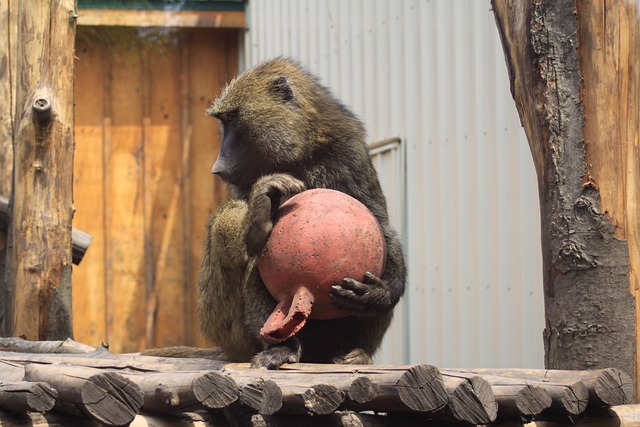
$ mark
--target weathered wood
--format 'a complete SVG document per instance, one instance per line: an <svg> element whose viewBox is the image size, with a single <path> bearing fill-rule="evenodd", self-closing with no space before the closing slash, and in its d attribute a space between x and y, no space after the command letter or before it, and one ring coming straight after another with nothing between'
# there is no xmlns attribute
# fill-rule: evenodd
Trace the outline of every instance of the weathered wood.
<svg viewBox="0 0 640 427"><path fill-rule="evenodd" d="M582 381L589 392L589 406L613 406L631 403L633 399L633 382L627 374L617 369L608 368L604 369L577 371L579 370L547 370L525 369L465 369L464 372L470 372L484 376L494 376L520 380L541 382L548 382L562 384L570 384Z"/></svg>
<svg viewBox="0 0 640 427"><path fill-rule="evenodd" d="M280 415L272 416L254 415L245 425L249 427L292 427L296 426L315 427L415 427L443 426L442 421L430 421L421 416L397 415L399 414L381 415L365 414L347 411L338 411L329 415L311 417L298 415Z"/></svg>
<svg viewBox="0 0 640 427"><path fill-rule="evenodd" d="M222 415L213 413L197 412L199 413L191 412L190 413L146 414L138 414L127 427L173 427L177 426L184 427L229 427L230 425ZM95 427L103 427L101 423L85 418L62 413L50 412L43 414L38 413L16 414L12 414L6 411L0 410L0 426L9 425L13 427L65 427L72 426Z"/></svg>
<svg viewBox="0 0 640 427"><path fill-rule="evenodd" d="M73 270L73 279L74 335L77 340L88 343L95 343L108 339L106 320L106 305L112 303L107 301L105 281L105 250L110 238L105 228L105 214L107 206L105 199L105 166L103 141L104 131L103 124L108 116L105 112L105 81L110 71L107 66L109 51L103 44L94 42L98 37L91 38L86 34L90 29L79 27L77 32L74 92L75 136L74 169L74 203L76 210L73 221L74 226L82 230L89 231L95 241L80 265Z"/></svg>
<svg viewBox="0 0 640 427"><path fill-rule="evenodd" d="M240 393L239 387L232 378L215 371L207 372L140 373L124 372L119 373L138 386L145 396L140 409L151 412L185 412L197 410L222 410L238 400Z"/></svg>
<svg viewBox="0 0 640 427"><path fill-rule="evenodd" d="M154 274L147 274L147 301L156 300L166 303L147 306L146 347L163 347L184 344L187 333L187 316L176 316L176 311L185 307L188 294L182 285L193 285L185 280L186 270L183 253L186 249L184 242L184 206L181 199L184 172L182 168L181 126L180 103L181 88L179 76L181 71L181 51L174 45L183 43L183 38L169 38L161 36L166 29L157 29L158 36L153 49L163 54L143 54L143 71L146 96L144 102L144 118L143 122L144 146L153 148L145 150L144 163L146 262L147 269Z"/></svg>
<svg viewBox="0 0 640 427"><path fill-rule="evenodd" d="M139 410L143 401L143 393L137 385L115 372L105 372L94 369L80 367L30 364L25 367L25 380L35 382L46 382L58 392L58 399L56 409L76 415L84 415L107 425L122 425L132 422Z"/></svg>
<svg viewBox="0 0 640 427"><path fill-rule="evenodd" d="M62 354L83 354L97 350L92 347L78 342L68 338L62 341L31 341L16 337L0 337L0 351L5 351L29 353Z"/></svg>
<svg viewBox="0 0 640 427"><path fill-rule="evenodd" d="M24 378L24 365L3 360L0 360L0 382L13 382L22 381Z"/></svg>
<svg viewBox="0 0 640 427"><path fill-rule="evenodd" d="M109 59L105 90L109 96L108 105L105 109L105 115L110 121L104 125L105 145L105 197L108 203L105 207L105 229L109 240L106 249L106 295L112 302L107 305L107 338L111 345L111 350L117 353L140 351L146 347L146 308L156 303L151 294L146 299L146 287L147 275L154 273L146 268L144 217L144 164L145 150L143 134L143 112L141 108L146 94L143 89L142 49L130 47L140 39L138 34L119 29L109 47Z"/></svg>
<svg viewBox="0 0 640 427"><path fill-rule="evenodd" d="M75 19L70 15L75 9L75 0L49 0L45 2L18 2L18 21L16 112L14 134L14 175L12 217L19 220L12 221L12 275L14 287L12 335L36 339L58 339L72 336L71 283L71 237L73 208L72 185L73 163L73 77L75 34Z"/></svg>
<svg viewBox="0 0 640 427"><path fill-rule="evenodd" d="M369 366L365 365L321 365L299 364L283 365L280 370L264 374L264 371L249 369L247 364L227 364L223 370L236 378L251 378L255 376L263 376L276 382L283 390L283 406L287 406L287 393L291 392L298 403L303 399L315 397L311 391L305 396L297 396L306 391L312 381L317 381L334 388L321 388L323 395L329 393L330 401L344 399L343 408L358 410L372 410L388 412L434 412L443 407L449 400L439 372L435 367L428 365ZM366 392L366 399L361 395L358 400L345 397L359 393L352 390L352 384L362 377L366 377L377 385Z"/></svg>
<svg viewBox="0 0 640 427"><path fill-rule="evenodd" d="M201 371L222 369L227 362L204 359L189 359L167 358L133 355L120 355L107 352L103 350L96 351L80 355L76 354L52 354L20 353L0 351L0 360L26 364L32 363L47 364L64 364L82 367L87 367L103 369L125 369L130 368L145 372Z"/></svg>
<svg viewBox="0 0 640 427"><path fill-rule="evenodd" d="M523 385L519 384L504 384L500 379L493 382L490 378L486 378L490 383L498 405L498 412L500 417L520 417L524 419L529 419L540 414L547 409L551 407L552 399L548 392L543 388L533 385L527 384Z"/></svg>
<svg viewBox="0 0 640 427"><path fill-rule="evenodd" d="M540 414L545 410L551 407L552 402L552 398L544 388L530 384L527 384L526 380L481 374L479 373L490 385L498 405L498 416L502 418L517 417L528 419Z"/></svg>
<svg viewBox="0 0 640 427"><path fill-rule="evenodd" d="M331 415L315 417L291 416L253 416L247 425L253 427L291 427L303 425L307 427L390 427L401 426L412 427L416 426L432 427L457 426L465 424L451 424L438 421L430 421L418 416L376 415L347 412L337 412ZM603 412L577 418L569 421L563 418L556 420L551 419L537 421L515 420L500 421L486 425L489 427L565 427L569 426L576 427L640 427L640 405L625 405L609 408Z"/></svg>
<svg viewBox="0 0 640 427"><path fill-rule="evenodd" d="M0 0L0 28L4 29L0 34L0 64L4 64L0 68L0 97L3 101L0 105L0 196L10 197L12 190L13 158L13 136L15 104L16 63L14 54L16 50L17 32L17 6L18 0ZM11 335L13 283L11 279L11 241L10 225L0 223L0 336Z"/></svg>
<svg viewBox="0 0 640 427"><path fill-rule="evenodd" d="M55 389L43 382L30 382L22 381L20 382L8 383L0 382L0 407L14 413L35 412L46 412L52 409L56 401L57 393Z"/></svg>
<svg viewBox="0 0 640 427"><path fill-rule="evenodd" d="M75 228L72 228L72 260L73 264L79 265L85 254L93 239L91 235ZM9 224L9 217L10 213L9 208L9 199L0 195L0 223L4 222L5 224Z"/></svg>
<svg viewBox="0 0 640 427"><path fill-rule="evenodd" d="M283 394L281 389L276 382L266 378L249 379L245 378L238 378L237 380L240 387L239 405L242 412L247 412L266 415L270 415L274 414L282 408L283 402Z"/></svg>
<svg viewBox="0 0 640 427"><path fill-rule="evenodd" d="M245 13L241 11L206 11L174 10L170 11L156 10L131 10L109 9L88 9L80 9L78 20L78 25L89 26L121 26L144 27L167 27L190 28L245 28Z"/></svg>
<svg viewBox="0 0 640 427"><path fill-rule="evenodd" d="M498 406L494 395L488 382L479 376L462 374L447 374L441 373L444 387L449 395L449 401L446 406L434 414L434 418L457 422L464 422L470 424L488 424L496 419Z"/></svg>
<svg viewBox="0 0 640 427"><path fill-rule="evenodd" d="M640 298L640 233L639 229L640 123L640 76L637 71L640 61L640 23L635 2L590 0L575 2L560 0L529 1L511 0L492 0L492 6L505 54L513 94L531 149L537 174L541 207L546 321L545 337L546 367L554 369L590 369L614 367L636 378L639 354L636 333L640 319L638 305Z"/></svg>

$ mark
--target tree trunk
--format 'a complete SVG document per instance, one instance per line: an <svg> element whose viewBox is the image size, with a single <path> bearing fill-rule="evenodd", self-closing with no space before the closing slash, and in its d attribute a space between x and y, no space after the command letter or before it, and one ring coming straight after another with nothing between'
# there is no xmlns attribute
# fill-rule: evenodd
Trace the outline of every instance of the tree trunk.
<svg viewBox="0 0 640 427"><path fill-rule="evenodd" d="M14 289L12 334L30 339L63 339L72 335L71 310L71 224L73 212L72 189L73 157L73 83L75 28L75 0L39 0L18 2L17 68L19 72L16 88L16 106L14 130L14 173L12 228L13 244L12 264Z"/></svg>
<svg viewBox="0 0 640 427"><path fill-rule="evenodd" d="M587 369L616 367L637 379L636 307L639 295L638 270L640 266L639 206L640 188L637 184L640 171L640 59L639 12L632 2L622 0L492 0L493 9L505 53L512 91L531 149L537 173L541 206L546 324L544 335L547 369Z"/></svg>
<svg viewBox="0 0 640 427"><path fill-rule="evenodd" d="M15 82L16 78L15 61L10 52L15 52L15 47L17 35L17 0L0 0L0 101L0 153L0 196L10 197L12 185L13 157L13 116L15 109ZM12 292L9 267L10 263L10 255L8 251L10 246L9 237L9 222L0 223L0 336L11 335L11 314Z"/></svg>

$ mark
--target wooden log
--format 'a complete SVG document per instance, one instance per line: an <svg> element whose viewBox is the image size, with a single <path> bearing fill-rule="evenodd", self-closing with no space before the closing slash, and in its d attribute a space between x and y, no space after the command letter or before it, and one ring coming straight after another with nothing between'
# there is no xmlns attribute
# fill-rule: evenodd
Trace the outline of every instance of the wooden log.
<svg viewBox="0 0 640 427"><path fill-rule="evenodd" d="M498 418L519 418L530 419L551 407L552 399L547 391L541 387L526 383L526 381L501 377L481 375L490 384L498 405Z"/></svg>
<svg viewBox="0 0 640 427"><path fill-rule="evenodd" d="M637 379L640 354L637 350L640 327L640 225L639 217L640 177L640 105L637 98L640 91L640 25L637 2L617 0L545 1L491 0L492 7L504 51L512 92L531 150L538 178L540 201L546 325L544 335L546 368L577 369L617 368Z"/></svg>
<svg viewBox="0 0 640 427"><path fill-rule="evenodd" d="M257 414L270 415L274 414L282 408L283 404L283 394L281 389L276 382L266 378L249 379L245 378L238 378L237 380L240 387L240 394L239 401L240 407L243 412L249 412Z"/></svg>
<svg viewBox="0 0 640 427"><path fill-rule="evenodd" d="M29 364L25 368L25 380L35 382L46 382L58 392L58 401L56 409L76 415L85 415L106 425L123 425L131 422L135 417L143 402L143 393L137 385L115 372L105 372L89 368L66 366Z"/></svg>
<svg viewBox="0 0 640 427"><path fill-rule="evenodd" d="M69 338L62 341L32 341L17 337L0 337L0 351L6 351L32 353L52 353L56 354L67 353L77 354L88 353L96 350L95 348L75 341Z"/></svg>
<svg viewBox="0 0 640 427"><path fill-rule="evenodd" d="M620 370L612 368L607 369L579 371L569 371L551 370L547 371L546 377L553 381L562 381L566 378L573 378L584 383L588 390L589 394L589 405L598 406L613 406L626 404L632 402L634 393L633 382L630 376Z"/></svg>
<svg viewBox="0 0 640 427"><path fill-rule="evenodd" d="M0 97L3 101L0 105L0 195L9 197L12 191L13 179L13 145L15 114L16 61L15 57L17 38L17 9L18 0L0 0L0 28L7 29L0 32L0 64L4 64L0 68ZM3 224L0 220L0 336L11 335L12 305L13 285L11 279L11 259L12 237L10 232L11 228L8 223Z"/></svg>
<svg viewBox="0 0 640 427"><path fill-rule="evenodd" d="M251 378L257 376L263 376L276 382L283 389L283 411L293 411L287 404L297 406L309 399L323 397L333 404L343 399L342 407L355 410L373 410L387 412L433 412L445 406L449 399L444 387L438 368L429 365L387 366L347 365L320 365L302 364L283 365L279 371L273 371L266 374L262 371L249 369L248 364L227 364L223 370L236 378ZM322 387L311 392L303 396L309 384L314 381L329 387ZM304 412L304 407L298 409ZM369 381L375 385L370 385Z"/></svg>
<svg viewBox="0 0 640 427"><path fill-rule="evenodd" d="M57 339L73 336L71 317L71 272L72 268L71 239L73 208L72 186L73 164L73 81L75 34L75 20L69 12L75 10L75 0L49 0L45 2L18 2L18 31L17 56L18 79L16 91L16 121L14 129L14 180L12 200L12 252L13 306L12 335L36 339Z"/></svg>
<svg viewBox="0 0 640 427"><path fill-rule="evenodd" d="M200 412L190 412L186 413L148 414L138 414L127 427L177 427L229 427L229 424L222 414ZM65 427L72 426L95 427L102 427L103 424L89 419L62 413L50 412L42 414L38 413L14 414L0 409L0 426L8 425L12 427Z"/></svg>
<svg viewBox="0 0 640 427"><path fill-rule="evenodd" d="M204 359L163 358L158 357L131 355L133 354L119 355L100 350L84 354L51 354L21 353L0 351L0 360L10 362L26 364L30 363L49 364L65 364L77 366L104 369L125 369L129 368L141 371L158 372L195 371L218 370L223 368L227 362Z"/></svg>
<svg viewBox="0 0 640 427"><path fill-rule="evenodd" d="M35 412L46 412L52 409L55 403L57 395L57 391L46 383L40 382L30 382L23 381L19 382L9 383L0 382L0 407L14 413Z"/></svg>
<svg viewBox="0 0 640 427"><path fill-rule="evenodd" d="M448 404L433 415L434 418L456 422L464 422L470 424L486 424L492 422L496 419L498 407L494 395L488 382L482 378L476 375L452 374L442 374L443 384L445 389L450 396Z"/></svg>
<svg viewBox="0 0 640 427"><path fill-rule="evenodd" d="M0 382L11 382L22 381L24 378L24 365L17 363L6 361L0 360Z"/></svg>
<svg viewBox="0 0 640 427"><path fill-rule="evenodd" d="M196 372L146 373L121 372L120 375L137 385L145 396L140 409L151 412L182 412L198 410L222 410L238 400L241 391L233 378L214 371L209 372Z"/></svg>
<svg viewBox="0 0 640 427"><path fill-rule="evenodd" d="M315 427L394 427L400 426L405 427L416 427L443 426L442 421L428 421L423 415L413 416L406 414L390 414L380 415L366 414L348 411L338 411L328 415L311 417L298 415L280 415L272 416L254 415L244 424L249 427L292 427L296 426Z"/></svg>
<svg viewBox="0 0 640 427"><path fill-rule="evenodd" d="M632 402L634 393L632 380L630 376L620 370L612 368L593 370L569 370L503 369L465 369L464 371L484 376L488 375L521 380L567 384L582 382L587 387L590 406L613 406L626 404Z"/></svg>

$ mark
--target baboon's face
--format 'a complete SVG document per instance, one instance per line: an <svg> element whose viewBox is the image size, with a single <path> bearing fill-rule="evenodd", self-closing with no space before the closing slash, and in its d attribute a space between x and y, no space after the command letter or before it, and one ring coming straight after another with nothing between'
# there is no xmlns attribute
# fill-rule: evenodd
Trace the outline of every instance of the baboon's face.
<svg viewBox="0 0 640 427"><path fill-rule="evenodd" d="M220 176L224 181L238 185L242 180L244 174L243 165L254 163L255 154L251 144L240 125L239 115L239 111L232 111L230 112L218 113L214 115L221 123L223 130L222 140L218 157L212 168L212 173Z"/></svg>

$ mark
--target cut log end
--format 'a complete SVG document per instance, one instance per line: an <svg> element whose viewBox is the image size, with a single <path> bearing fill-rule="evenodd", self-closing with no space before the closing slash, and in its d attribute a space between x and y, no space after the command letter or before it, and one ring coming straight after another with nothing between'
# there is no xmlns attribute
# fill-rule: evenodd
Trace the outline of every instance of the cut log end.
<svg viewBox="0 0 640 427"><path fill-rule="evenodd" d="M563 407L568 414L575 415L581 414L586 410L589 399L589 395L588 390L584 383L580 382L577 382L566 387L566 390L562 393L561 402Z"/></svg>
<svg viewBox="0 0 640 427"><path fill-rule="evenodd" d="M486 424L492 422L496 419L498 407L495 397L488 382L482 378L477 376L471 378L467 381L461 383L451 394L449 406L451 412L456 420L463 421L473 424Z"/></svg>
<svg viewBox="0 0 640 427"><path fill-rule="evenodd" d="M537 415L551 406L552 402L551 396L543 388L531 385L525 385L516 395L515 400L515 404L519 412L523 416L528 417Z"/></svg>
<svg viewBox="0 0 640 427"><path fill-rule="evenodd" d="M448 396L443 386L441 376L438 369L429 365L416 365L403 374L397 383L399 396L402 402L409 408L416 411L431 412L442 408L449 400Z"/></svg>
<svg viewBox="0 0 640 427"><path fill-rule="evenodd" d="M355 402L363 404L371 401L377 397L380 393L380 386L372 381L366 377L358 377L349 385L348 394L348 398Z"/></svg>
<svg viewBox="0 0 640 427"><path fill-rule="evenodd" d="M241 388L239 401L243 407L248 409L253 412L264 415L271 415L275 413L281 408L283 403L282 396L282 390L274 381L270 380L258 379L242 386Z"/></svg>
<svg viewBox="0 0 640 427"><path fill-rule="evenodd" d="M334 386L323 384L318 384L308 388L302 395L305 408L311 413L317 415L324 415L329 414L337 410L339 406L343 403L345 397L344 393L340 391Z"/></svg>
<svg viewBox="0 0 640 427"><path fill-rule="evenodd" d="M143 394L139 387L127 379L116 373L112 372L107 372L90 377L83 387L81 393L83 408L91 417L107 425L124 425L132 422L141 407L143 400Z"/></svg>
<svg viewBox="0 0 640 427"><path fill-rule="evenodd" d="M610 368L604 369L595 382L594 392L599 400L602 402L603 406L612 406L626 404L631 402L633 398L633 382L630 376L617 369Z"/></svg>
<svg viewBox="0 0 640 427"><path fill-rule="evenodd" d="M35 412L46 412L52 409L55 404L57 394L56 390L45 383L33 383L33 387L31 387L31 392L27 397L27 401L30 411Z"/></svg>
<svg viewBox="0 0 640 427"><path fill-rule="evenodd" d="M225 408L238 399L239 393L239 388L235 381L229 376L216 372L209 372L193 380L193 391L196 399L206 407L210 409L221 409Z"/></svg>

